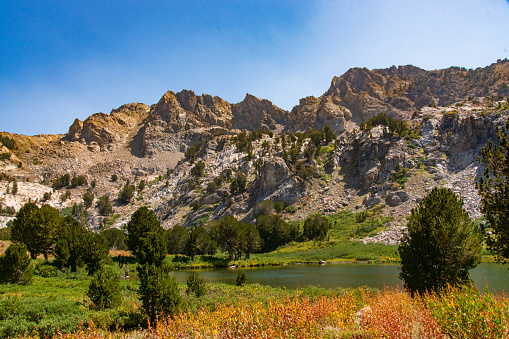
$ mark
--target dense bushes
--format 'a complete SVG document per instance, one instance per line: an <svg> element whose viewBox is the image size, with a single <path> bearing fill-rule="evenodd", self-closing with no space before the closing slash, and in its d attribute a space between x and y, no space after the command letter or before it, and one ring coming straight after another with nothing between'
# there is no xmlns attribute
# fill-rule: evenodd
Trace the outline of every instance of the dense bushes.
<svg viewBox="0 0 509 339"><path fill-rule="evenodd" d="M373 127L381 125L387 127L390 133L395 133L402 137L409 139L414 139L420 137L416 133L410 130L406 121L405 120L397 119L388 116L384 113L380 113L365 121L360 123L359 128L364 131L370 131Z"/></svg>
<svg viewBox="0 0 509 339"><path fill-rule="evenodd" d="M85 175L80 175L76 177L71 178L69 174L65 174L60 177L56 179L55 180L53 186L57 189L68 187L75 188L79 186L84 186L88 184L87 179Z"/></svg>
<svg viewBox="0 0 509 339"><path fill-rule="evenodd" d="M231 260L241 258L244 253L249 257L249 254L258 251L260 244L260 237L253 225L241 222L232 216L227 216L220 221L210 222L207 226L210 230L212 238L223 251L228 254Z"/></svg>
<svg viewBox="0 0 509 339"><path fill-rule="evenodd" d="M79 328L90 321L90 316L86 314L85 308L79 306L76 301L62 298L56 295L51 298L45 298L10 296L0 299L0 337L5 338L31 335L37 332L39 336L48 338L53 337L55 333L66 333L78 331Z"/></svg>

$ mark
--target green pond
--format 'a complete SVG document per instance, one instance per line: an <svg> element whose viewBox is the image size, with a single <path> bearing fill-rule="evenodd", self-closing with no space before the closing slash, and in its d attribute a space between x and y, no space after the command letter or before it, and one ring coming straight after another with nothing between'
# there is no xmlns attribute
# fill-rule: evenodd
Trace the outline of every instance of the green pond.
<svg viewBox="0 0 509 339"><path fill-rule="evenodd" d="M402 286L402 281L398 278L399 270L399 265L357 264L331 264L327 265L300 265L229 269L210 269L198 270L199 275L207 282L220 282L235 284L238 273L243 270L246 274L248 283L257 283L274 287L283 287L291 289L313 285L326 288L347 287L354 288L364 286L381 289L387 287ZM509 265L484 263L469 272L471 277L478 289L483 289L486 284L490 291L504 291L509 292ZM171 272L178 282L185 283L191 272L190 270L178 270Z"/></svg>

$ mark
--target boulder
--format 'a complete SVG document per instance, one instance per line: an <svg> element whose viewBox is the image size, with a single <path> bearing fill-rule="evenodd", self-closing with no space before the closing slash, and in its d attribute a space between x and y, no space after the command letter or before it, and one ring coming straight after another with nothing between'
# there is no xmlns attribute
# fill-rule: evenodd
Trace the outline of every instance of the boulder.
<svg viewBox="0 0 509 339"><path fill-rule="evenodd" d="M260 190L263 192L271 191L272 190L283 183L289 177L290 173L289 169L283 159L279 158L270 159L264 158L264 162L260 171L259 179L257 179L257 184Z"/></svg>
<svg viewBox="0 0 509 339"><path fill-rule="evenodd" d="M210 205L215 204L219 202L223 199L219 194L216 193L205 196L201 201L201 205Z"/></svg>

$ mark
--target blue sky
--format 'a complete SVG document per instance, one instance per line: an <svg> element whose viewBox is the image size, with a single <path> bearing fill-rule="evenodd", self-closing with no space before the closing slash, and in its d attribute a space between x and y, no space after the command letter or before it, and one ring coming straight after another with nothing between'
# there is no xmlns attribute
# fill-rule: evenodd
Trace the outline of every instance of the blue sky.
<svg viewBox="0 0 509 339"><path fill-rule="evenodd" d="M471 68L482 67L509 56L509 4L507 0L461 1L333 0L323 1L257 1L239 0L207 1L203 0L173 1L92 0L86 1L0 1L0 130L27 135L65 133L76 117L83 119L96 112L109 113L111 109L130 102L156 103L167 90L179 91L183 89L219 96L232 103L241 102L247 92L269 100L289 111L303 96L319 96L327 90L333 76L339 76L352 67L385 68L394 65L412 64L425 69L435 69L456 66Z"/></svg>

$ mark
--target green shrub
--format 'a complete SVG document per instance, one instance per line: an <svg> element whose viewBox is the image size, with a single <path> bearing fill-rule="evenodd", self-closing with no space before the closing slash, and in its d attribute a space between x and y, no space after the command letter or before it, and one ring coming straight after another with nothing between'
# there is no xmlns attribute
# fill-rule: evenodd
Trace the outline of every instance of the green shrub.
<svg viewBox="0 0 509 339"><path fill-rule="evenodd" d="M405 168L401 168L401 167L398 162L398 164L396 166L395 170L392 174L391 172L390 179L395 182L396 182L403 188L405 188L405 184L407 181L407 171Z"/></svg>
<svg viewBox="0 0 509 339"><path fill-rule="evenodd" d="M17 149L15 141L13 138L6 136L0 135L0 143L1 143L7 148L11 150Z"/></svg>
<svg viewBox="0 0 509 339"><path fill-rule="evenodd" d="M38 334L41 338L52 337L58 332L63 334L77 331L84 324L88 324L89 318L85 313L83 308L75 301L61 299L60 297L56 296L50 299L46 298L35 298L31 297L22 299L17 296L11 296L6 298L0 299L0 338L16 337L28 335L33 335L36 330Z"/></svg>
<svg viewBox="0 0 509 339"><path fill-rule="evenodd" d="M254 218L258 218L260 216L264 216L271 215L274 210L274 203L270 200L266 200L259 203L255 206L253 210L253 214Z"/></svg>
<svg viewBox="0 0 509 339"><path fill-rule="evenodd" d="M35 266L34 273L39 276L47 278L49 277L53 277L57 275L57 267L54 266L50 264L46 261L40 262L39 260Z"/></svg>
<svg viewBox="0 0 509 339"><path fill-rule="evenodd" d="M87 295L96 308L101 309L110 308L114 307L120 303L121 299L119 278L112 270L103 267L95 273L87 291Z"/></svg>
<svg viewBox="0 0 509 339"><path fill-rule="evenodd" d="M296 206L292 205L290 205L286 207L285 210L286 212L291 213L292 213L292 214L296 212L297 210Z"/></svg>
<svg viewBox="0 0 509 339"><path fill-rule="evenodd" d="M203 177L205 173L204 171L205 169L205 163L202 161L198 161L195 166L191 169L191 174L197 178Z"/></svg>
<svg viewBox="0 0 509 339"><path fill-rule="evenodd" d="M236 280L236 286L237 286L241 287L245 285L247 280L245 272L240 272L237 277Z"/></svg>
<svg viewBox="0 0 509 339"><path fill-rule="evenodd" d="M278 212L278 214L282 212L285 206L284 202L280 201L278 201L274 203L274 208L276 212L277 214Z"/></svg>
<svg viewBox="0 0 509 339"><path fill-rule="evenodd" d="M187 284L186 293L189 294L194 293L198 298L202 296L206 295L206 287L202 277L201 279L195 271L194 270L187 280Z"/></svg>

